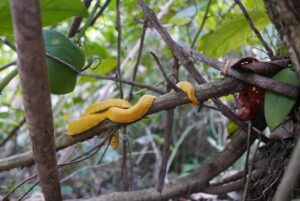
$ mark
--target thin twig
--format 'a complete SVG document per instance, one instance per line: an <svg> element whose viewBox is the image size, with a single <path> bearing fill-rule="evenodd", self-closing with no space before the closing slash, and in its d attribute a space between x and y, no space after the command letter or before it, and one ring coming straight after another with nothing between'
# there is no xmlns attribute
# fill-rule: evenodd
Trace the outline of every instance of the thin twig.
<svg viewBox="0 0 300 201"><path fill-rule="evenodd" d="M248 173L248 169L250 169L248 167L250 151L251 132L252 128L252 123L250 120L248 123L247 141L247 145L246 156L244 168L245 169L244 172L245 176L244 174L244 181L246 182L248 181L247 177ZM249 186L247 184L245 187L243 195L242 200L242 201L246 201L248 188L246 188L247 187ZM251 178L249 177L248 177L249 179Z"/></svg>
<svg viewBox="0 0 300 201"><path fill-rule="evenodd" d="M205 12L200 26L192 42L191 46L192 50L194 48L198 38L203 28L207 18L209 9L211 4L212 0L209 0L207 4Z"/></svg>
<svg viewBox="0 0 300 201"><path fill-rule="evenodd" d="M122 155L121 172L121 179L122 183L121 187L123 191L128 191L129 189L129 183L128 168L127 161L128 161L127 157L128 147L127 145L128 137L126 134L126 128L123 128L124 132L122 136Z"/></svg>
<svg viewBox="0 0 300 201"><path fill-rule="evenodd" d="M108 6L111 1L112 0L106 0L103 5L102 5L100 9L95 15L91 22L91 26L93 26L97 19L98 18L100 17Z"/></svg>
<svg viewBox="0 0 300 201"><path fill-rule="evenodd" d="M256 155L261 141L261 138L259 138L259 140L255 149L252 160L249 167L249 172L247 178L245 187L244 192L243 198L244 196L246 201L247 197L248 189L251 187L249 187L251 183L252 175L253 167L255 160Z"/></svg>
<svg viewBox="0 0 300 201"><path fill-rule="evenodd" d="M164 132L164 142L162 152L162 158L160 166L156 188L158 192L162 192L164 186L165 178L168 172L167 173L167 168L168 162L171 152L170 153L170 148L172 140L173 127L174 115L174 110L170 110L168 111L167 112L167 118L165 127Z"/></svg>
<svg viewBox="0 0 300 201"><path fill-rule="evenodd" d="M134 67L133 72L132 82L133 81L135 81L137 73L138 67L140 63L142 53L143 49L144 41L147 28L148 24L146 19L144 22L143 29L140 39L140 44L138 52L137 60ZM129 93L129 101L133 99L133 92L134 86L132 86Z"/></svg>
<svg viewBox="0 0 300 201"><path fill-rule="evenodd" d="M178 87L170 80L168 76L164 70L164 69L158 58L154 52L150 52L150 53L154 59L163 75L163 76L172 89L174 89L174 91L179 92L182 90L178 88L180 87Z"/></svg>
<svg viewBox="0 0 300 201"><path fill-rule="evenodd" d="M83 26L80 30L78 34L77 33L77 37L78 41L79 41L83 35L84 35L86 31L91 25L94 17L96 13L100 3L100 0L96 0L94 7L93 6L92 10L89 15Z"/></svg>
<svg viewBox="0 0 300 201"><path fill-rule="evenodd" d="M151 85L149 85L142 83L134 82L127 80L119 78L108 76L106 76L95 74L84 72L85 73L81 73L80 76L84 76L91 77L99 79L110 80L120 82L131 85L136 86L134 87L144 88L157 93L160 94L165 94L165 91L155 87Z"/></svg>
<svg viewBox="0 0 300 201"><path fill-rule="evenodd" d="M9 67L17 64L17 62L15 61L11 61L13 62L10 62L0 67L0 71L1 71Z"/></svg>
<svg viewBox="0 0 300 201"><path fill-rule="evenodd" d="M18 125L14 127L6 137L6 138L1 141L0 143L0 147L1 147L10 139L14 136L15 136L18 130L22 127L26 120L25 117L18 123Z"/></svg>
<svg viewBox="0 0 300 201"><path fill-rule="evenodd" d="M222 181L214 183L211 183L210 185L211 187L216 186L218 186L228 183L238 180L244 177L244 171L241 171L233 175L227 177L223 179L222 180Z"/></svg>
<svg viewBox="0 0 300 201"><path fill-rule="evenodd" d="M115 26L118 33L117 44L117 72L116 77L118 78L122 78L121 69L121 51L122 35L122 31L120 15L120 0L116 0L116 24ZM123 87L121 81L119 84L120 98L122 99L124 95L123 94Z"/></svg>
<svg viewBox="0 0 300 201"><path fill-rule="evenodd" d="M250 27L254 32L257 36L258 38L261 42L268 53L268 55L271 59L275 57L274 56L272 49L269 46L265 41L262 36L258 30L255 26L243 4L242 4L240 0L234 0L238 5L240 8L248 23Z"/></svg>
<svg viewBox="0 0 300 201"><path fill-rule="evenodd" d="M121 69L123 69L136 54L136 53L139 49L140 41L141 39L139 38L137 42L133 45L131 49L127 55L123 60L121 65ZM175 0L169 0L164 3L164 4L161 8L157 16L160 21L164 15L167 14L171 6L174 1ZM145 35L145 39L149 35L150 29L147 29Z"/></svg>
<svg viewBox="0 0 300 201"><path fill-rule="evenodd" d="M11 191L10 189L10 192L3 197L3 200L7 200L12 193L13 193L21 186L32 179L36 178L37 176L37 174L35 174L25 179L16 185L14 187Z"/></svg>
<svg viewBox="0 0 300 201"><path fill-rule="evenodd" d="M99 164L102 162L102 161L111 143L114 133L112 133L110 138L109 139L109 140L106 146L105 147L105 148L98 162L96 163Z"/></svg>
<svg viewBox="0 0 300 201"><path fill-rule="evenodd" d="M17 200L20 201L24 198L25 198L26 195L36 187L39 183L38 179L23 195Z"/></svg>
<svg viewBox="0 0 300 201"><path fill-rule="evenodd" d="M77 16L76 16L74 17L73 18L72 23L69 30L68 37L71 38L75 36L79 28L82 21L82 17L80 16L81 17ZM86 8L89 8L90 4L91 4L92 0L84 0L83 2Z"/></svg>
<svg viewBox="0 0 300 201"><path fill-rule="evenodd" d="M15 52L16 52L16 46L8 40L6 38L2 37L0 37L0 42L1 42L6 45L10 48Z"/></svg>
<svg viewBox="0 0 300 201"><path fill-rule="evenodd" d="M46 55L47 57L52 59L58 62L63 64L64 65L70 70L74 73L76 74L80 74L81 72L80 70L70 64L66 62L62 59L58 57L48 53L46 53Z"/></svg>
<svg viewBox="0 0 300 201"><path fill-rule="evenodd" d="M192 124L185 128L185 129L180 136L180 137L177 141L168 160L166 171L167 172L168 172L177 153L177 152L185 139L190 133L190 131L196 127L197 126L201 126L202 123L199 124L199 122L196 122Z"/></svg>

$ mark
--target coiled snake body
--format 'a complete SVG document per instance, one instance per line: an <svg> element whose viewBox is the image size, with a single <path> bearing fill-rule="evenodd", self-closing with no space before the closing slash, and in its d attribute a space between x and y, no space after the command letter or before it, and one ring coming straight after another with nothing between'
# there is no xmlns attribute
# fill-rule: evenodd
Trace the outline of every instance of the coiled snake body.
<svg viewBox="0 0 300 201"><path fill-rule="evenodd" d="M110 99L106 100L93 104L89 106L81 117L69 123L68 128L67 135L74 135L79 134L92 128L96 126L106 119L119 123L130 123L135 121L143 117L148 111L151 107L156 97L151 95L143 95L133 107L128 101L121 99ZM191 82L183 81L176 84L176 86L186 93L191 102L196 105L199 104L194 92L194 88Z"/></svg>

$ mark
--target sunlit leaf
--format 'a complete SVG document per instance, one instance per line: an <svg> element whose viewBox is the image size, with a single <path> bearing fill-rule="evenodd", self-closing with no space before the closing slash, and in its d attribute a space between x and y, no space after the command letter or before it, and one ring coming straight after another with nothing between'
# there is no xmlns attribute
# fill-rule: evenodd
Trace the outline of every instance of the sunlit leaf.
<svg viewBox="0 0 300 201"><path fill-rule="evenodd" d="M230 17L225 20L223 24L214 31L207 34L202 37L199 43L199 50L205 54L212 57L217 58L221 56L230 51L240 47L241 45L246 44L248 38L250 38L253 34L253 33L243 15L244 14L238 14ZM263 11L253 11L249 13L256 27L260 30L267 26L270 22L265 12Z"/></svg>
<svg viewBox="0 0 300 201"><path fill-rule="evenodd" d="M267 124L271 130L274 130L284 119L290 112L293 107L295 104L296 100L291 98L274 92L268 91L265 96L264 111ZM273 79L279 81L293 85L297 86L299 82L296 73L290 69L283 69L273 77Z"/></svg>
<svg viewBox="0 0 300 201"><path fill-rule="evenodd" d="M233 139L239 134L240 130L239 128L234 122L230 121L227 125L227 131L229 136L227 136L231 139Z"/></svg>
<svg viewBox="0 0 300 201"><path fill-rule="evenodd" d="M101 61L100 66L99 64L95 70L91 70L89 71L100 75L106 75L111 72L116 68L117 63L117 59L105 59ZM90 68L93 69L93 67Z"/></svg>
<svg viewBox="0 0 300 201"><path fill-rule="evenodd" d="M169 20L169 24L176 25L183 25L189 23L191 20L191 18L181 17L173 17Z"/></svg>

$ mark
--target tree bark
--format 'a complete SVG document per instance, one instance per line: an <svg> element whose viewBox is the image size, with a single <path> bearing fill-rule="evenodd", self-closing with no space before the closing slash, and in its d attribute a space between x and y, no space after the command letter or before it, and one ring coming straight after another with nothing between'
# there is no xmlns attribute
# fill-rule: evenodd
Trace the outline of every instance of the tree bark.
<svg viewBox="0 0 300 201"><path fill-rule="evenodd" d="M297 71L299 78L300 76L300 39L299 41L300 35L300 1L296 0L265 0L265 5L267 9L269 16L274 24L279 33L281 38L286 44L288 48L290 56L292 60L294 69Z"/></svg>
<svg viewBox="0 0 300 201"><path fill-rule="evenodd" d="M34 158L36 163L40 182L44 196L46 201L58 201L62 200L58 175L53 132L53 122L50 95L50 90L48 82L46 59L42 31L42 27L39 1L33 0L20 1L18 0L10 0L14 26L17 49L19 71L25 111L29 134L31 139Z"/></svg>
<svg viewBox="0 0 300 201"><path fill-rule="evenodd" d="M292 62L293 66L297 73L300 79L300 15L299 11L300 7L300 1L296 0L264 0L267 11L270 18L278 31L281 38L283 42L287 45ZM285 167L284 174L276 191L274 198L275 201L282 201L289 200L293 195L293 194L297 197L296 193L292 193L299 188L299 183L298 185L300 171L299 170L300 164L299 160L300 154L299 155L300 145L300 138L298 137L298 142L294 149L293 153L288 163L287 167ZM294 131L294 137L299 135L299 117L296 128ZM298 115L299 113L299 107L298 109Z"/></svg>

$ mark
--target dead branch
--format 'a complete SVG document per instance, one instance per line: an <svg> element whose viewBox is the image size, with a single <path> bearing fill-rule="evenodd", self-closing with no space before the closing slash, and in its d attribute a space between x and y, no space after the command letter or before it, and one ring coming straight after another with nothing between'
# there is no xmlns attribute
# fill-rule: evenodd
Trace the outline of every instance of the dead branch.
<svg viewBox="0 0 300 201"><path fill-rule="evenodd" d="M282 94L293 98L297 98L299 93L298 87L280 82L271 79L260 75L255 74L242 71L238 71L232 68L228 68L227 75L234 77L240 80L256 86ZM183 52L199 62L203 62L218 70L222 71L225 65L224 63L213 59L195 51L195 50L188 48L183 48ZM272 71L274 74L274 70L275 69L270 69L270 66L275 65L275 68L280 70L279 64L284 69L290 62L285 59L283 60L268 62L257 62L256 68L262 67L260 71L261 75L262 74L267 71ZM253 64L245 64L244 68L254 69Z"/></svg>

